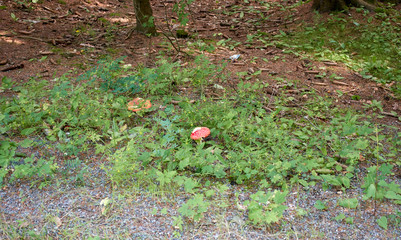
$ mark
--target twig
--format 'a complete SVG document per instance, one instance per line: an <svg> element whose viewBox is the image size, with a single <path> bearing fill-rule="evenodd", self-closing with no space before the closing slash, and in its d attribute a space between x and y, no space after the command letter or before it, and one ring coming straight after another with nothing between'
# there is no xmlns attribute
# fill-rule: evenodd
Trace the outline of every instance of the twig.
<svg viewBox="0 0 401 240"><path fill-rule="evenodd" d="M357 89L350 89L352 90L344 91L343 94L346 94L352 92L357 91Z"/></svg>
<svg viewBox="0 0 401 240"><path fill-rule="evenodd" d="M398 119L399 116L397 114L386 112L381 112L380 114L387 116L393 117Z"/></svg>
<svg viewBox="0 0 401 240"><path fill-rule="evenodd" d="M23 34L28 35L34 32L36 30L34 29L30 30L32 31L26 31L20 30L16 32Z"/></svg>
<svg viewBox="0 0 401 240"><path fill-rule="evenodd" d="M306 127L306 125L301 123L295 122L293 123L296 125L302 127Z"/></svg>
<svg viewBox="0 0 401 240"><path fill-rule="evenodd" d="M168 40L176 51L179 53L181 52L181 50L177 48L170 38L163 32L161 32Z"/></svg>
<svg viewBox="0 0 401 240"><path fill-rule="evenodd" d="M42 7L42 8L50 12L57 14L60 14L58 12L51 9L45 6Z"/></svg>
<svg viewBox="0 0 401 240"><path fill-rule="evenodd" d="M292 94L296 94L302 92L308 91L308 89L302 88L300 89L294 89L286 90L286 93Z"/></svg>
<svg viewBox="0 0 401 240"><path fill-rule="evenodd" d="M317 85L323 86L327 86L327 84L325 83L315 82L311 82L312 84Z"/></svg>
<svg viewBox="0 0 401 240"><path fill-rule="evenodd" d="M348 86L349 84L342 82L334 80L333 79L332 83L345 86Z"/></svg>
<svg viewBox="0 0 401 240"><path fill-rule="evenodd" d="M168 21L169 17L168 19L167 9L166 5L164 5L166 24L169 32L174 36L174 35L171 28L169 23ZM178 47L176 47L172 40L162 31L162 33L168 40L174 48L178 53L181 52L179 44L178 43ZM175 40L178 42L178 41L176 38Z"/></svg>
<svg viewBox="0 0 401 240"><path fill-rule="evenodd" d="M261 107L268 112L273 112L273 110L271 108L264 106Z"/></svg>
<svg viewBox="0 0 401 240"><path fill-rule="evenodd" d="M311 89L312 89L317 92L321 93L321 91L317 89L306 83L306 86Z"/></svg>
<svg viewBox="0 0 401 240"><path fill-rule="evenodd" d="M319 74L319 71L311 70L307 70L309 71L305 71L305 73L310 74Z"/></svg>
<svg viewBox="0 0 401 240"><path fill-rule="evenodd" d="M128 40L130 37L131 39L131 37L133 33L136 29L134 26L132 29L130 29L126 37L125 36L125 40ZM100 38L101 37L96 37L96 39Z"/></svg>
<svg viewBox="0 0 401 240"><path fill-rule="evenodd" d="M5 34L7 35L0 35L0 37L13 37L22 38L35 40L48 43L52 43L52 41L39 38L30 36L15 35L11 35Z"/></svg>
<svg viewBox="0 0 401 240"><path fill-rule="evenodd" d="M188 3L188 0L185 0L186 3L188 7L188 10L190 14L189 14L191 17L192 22L194 23L196 23L195 19L193 15L194 15L192 10L189 6L191 5ZM195 24L195 29L194 29L197 34L198 32L197 25Z"/></svg>
<svg viewBox="0 0 401 240"><path fill-rule="evenodd" d="M187 101L183 101L171 100L170 102L174 104L178 104L182 102L186 102ZM187 102L191 103L194 103L196 101L194 100L191 100Z"/></svg>
<svg viewBox="0 0 401 240"><path fill-rule="evenodd" d="M330 66L337 66L339 65L335 62L323 62L325 65Z"/></svg>

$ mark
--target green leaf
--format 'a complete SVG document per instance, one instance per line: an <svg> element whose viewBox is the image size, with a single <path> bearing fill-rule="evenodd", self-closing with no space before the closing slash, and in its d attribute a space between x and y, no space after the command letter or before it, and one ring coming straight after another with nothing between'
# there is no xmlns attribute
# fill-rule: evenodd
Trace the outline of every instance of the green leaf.
<svg viewBox="0 0 401 240"><path fill-rule="evenodd" d="M279 217L277 212L273 211L269 211L271 212L265 212L265 217L264 221L268 224L275 222L278 222L279 221Z"/></svg>
<svg viewBox="0 0 401 240"><path fill-rule="evenodd" d="M352 217L347 217L345 220L345 222L349 224L353 224L354 220L354 218Z"/></svg>
<svg viewBox="0 0 401 240"><path fill-rule="evenodd" d="M35 128L27 128L21 131L22 136L23 135L26 136L32 133L37 129Z"/></svg>
<svg viewBox="0 0 401 240"><path fill-rule="evenodd" d="M397 200L401 200L401 195L396 193L393 191L387 191L385 195L386 198L391 199Z"/></svg>
<svg viewBox="0 0 401 240"><path fill-rule="evenodd" d="M387 230L388 226L387 225L388 222L386 217L384 216L383 216L377 220L378 225L384 229Z"/></svg>
<svg viewBox="0 0 401 240"><path fill-rule="evenodd" d="M32 146L33 140L31 139L28 139L28 138L23 141L18 144L23 148L27 148L31 146Z"/></svg>
<svg viewBox="0 0 401 240"><path fill-rule="evenodd" d="M401 186L394 181L392 182L387 184L388 190L391 191L392 191L398 194L401 194Z"/></svg>
<svg viewBox="0 0 401 240"><path fill-rule="evenodd" d="M9 170L6 168L0 168L0 186L2 185L4 177L8 174Z"/></svg>
<svg viewBox="0 0 401 240"><path fill-rule="evenodd" d="M179 169L182 170L189 165L190 161L190 160L189 158L185 158L179 162Z"/></svg>
<svg viewBox="0 0 401 240"><path fill-rule="evenodd" d="M211 189L210 189L205 192L205 196L208 198L213 196L215 194L215 190Z"/></svg>
<svg viewBox="0 0 401 240"><path fill-rule="evenodd" d="M368 147L369 145L369 144L368 140L366 140L358 139L355 144L354 147L358 149L362 150Z"/></svg>
<svg viewBox="0 0 401 240"><path fill-rule="evenodd" d="M219 193L221 194L225 194L225 192L229 189L231 189L226 185L222 184L218 186Z"/></svg>
<svg viewBox="0 0 401 240"><path fill-rule="evenodd" d="M287 194L288 194L288 191L281 192L277 191L274 196L274 202L277 204L281 204L285 202Z"/></svg>
<svg viewBox="0 0 401 240"><path fill-rule="evenodd" d="M345 215L342 213L337 216L335 218L336 221L340 221L344 219L345 219Z"/></svg>
<svg viewBox="0 0 401 240"><path fill-rule="evenodd" d="M320 148L322 152L323 155L326 156L327 156L327 148L324 146Z"/></svg>
<svg viewBox="0 0 401 240"><path fill-rule="evenodd" d="M302 179L299 179L298 182L305 187L308 187L309 186L308 182Z"/></svg>
<svg viewBox="0 0 401 240"><path fill-rule="evenodd" d="M357 207L358 206L358 202L357 198L352 198L350 199L346 199L340 200L339 205L346 208L352 208L352 209Z"/></svg>
<svg viewBox="0 0 401 240"><path fill-rule="evenodd" d="M321 175L322 178L330 184L334 186L341 186L342 184L338 178L334 176L330 175Z"/></svg>
<svg viewBox="0 0 401 240"><path fill-rule="evenodd" d="M189 178L185 181L184 186L184 188L187 193L193 193L194 191L194 189L198 184L199 183L191 178Z"/></svg>
<svg viewBox="0 0 401 240"><path fill-rule="evenodd" d="M340 177L340 180L342 183L346 188L350 188L350 179L348 177L342 176L344 177Z"/></svg>
<svg viewBox="0 0 401 240"><path fill-rule="evenodd" d="M390 164L382 164L379 168L379 172L380 170L382 175L386 175L391 174L391 169L394 167Z"/></svg>
<svg viewBox="0 0 401 240"><path fill-rule="evenodd" d="M329 169L316 169L316 171L315 169L316 173L323 174L328 174L333 173L333 170Z"/></svg>
<svg viewBox="0 0 401 240"><path fill-rule="evenodd" d="M315 208L319 210L323 210L327 209L327 207L324 202L320 201L322 200L317 200L314 205Z"/></svg>
<svg viewBox="0 0 401 240"><path fill-rule="evenodd" d="M363 200L366 200L370 198L374 198L376 195L376 188L375 184L372 183L372 185L371 183L367 190L367 192L363 198Z"/></svg>
<svg viewBox="0 0 401 240"><path fill-rule="evenodd" d="M192 198L190 199L178 209L178 212L182 214L182 215L192 219L196 221L200 220L202 217L203 213L207 211L208 207L211 203L204 201L203 194L197 194Z"/></svg>
<svg viewBox="0 0 401 240"><path fill-rule="evenodd" d="M170 183L173 179L177 172L175 171L169 171L165 170L164 173L160 171L156 170L157 179L160 183L161 187L162 186L165 184L166 184Z"/></svg>

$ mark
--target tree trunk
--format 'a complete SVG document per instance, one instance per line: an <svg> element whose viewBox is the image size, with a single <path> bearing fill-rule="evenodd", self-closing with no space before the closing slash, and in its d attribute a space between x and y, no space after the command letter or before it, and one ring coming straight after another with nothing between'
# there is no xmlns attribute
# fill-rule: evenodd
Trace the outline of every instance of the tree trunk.
<svg viewBox="0 0 401 240"><path fill-rule="evenodd" d="M153 17L153 12L150 4L150 0L133 0L134 8L135 8L136 22L137 22L136 26L136 30L141 33L154 35L156 34L156 30Z"/></svg>
<svg viewBox="0 0 401 240"><path fill-rule="evenodd" d="M369 1L373 3L369 3L364 0L313 0L313 4L312 8L321 12L340 11L344 10L347 11L349 6L361 6L371 11L375 11L376 8L375 3L376 5L376 0L371 0Z"/></svg>

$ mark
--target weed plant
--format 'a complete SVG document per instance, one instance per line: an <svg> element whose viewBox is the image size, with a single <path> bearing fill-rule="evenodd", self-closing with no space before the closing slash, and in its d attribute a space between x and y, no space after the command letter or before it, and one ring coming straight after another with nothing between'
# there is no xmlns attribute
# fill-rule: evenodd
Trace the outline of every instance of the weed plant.
<svg viewBox="0 0 401 240"><path fill-rule="evenodd" d="M317 14L316 21L313 25L305 25L302 31L294 31L290 33L283 33L275 36L278 40L275 44L281 47L294 49L297 51L307 53L319 60L330 60L343 62L351 68L361 73L364 78L373 80L381 84L395 82L392 88L397 95L401 97L401 71L399 67L401 64L401 38L400 27L397 23L400 15L399 12L393 11L390 13L365 14L364 20L358 20L352 17L346 17L340 14L332 14L326 21Z"/></svg>
<svg viewBox="0 0 401 240"><path fill-rule="evenodd" d="M103 153L111 163L103 167L116 187L165 192L183 192L189 196L188 200L179 207L175 222L179 229L186 220L199 221L228 190L227 184L259 185L258 191L249 195L249 199L238 203L247 210L250 223L261 226L279 221L285 209L285 198L291 183L308 187L321 182L325 188L348 189L357 176L357 169L362 158L385 159L386 164L370 168L363 188L366 188L366 199L386 199L398 201L401 195L396 184L385 181L391 170L388 164L399 164L396 159L399 154L399 136L390 139L367 121L361 121L362 117L350 111L320 111L331 107L330 102L310 104L292 113L306 117L298 122L282 112L292 110L284 105L278 97L274 111L267 111L265 105L268 101L260 97L265 84L249 84L241 82L225 95L216 101L206 97L204 93L211 83L224 80L224 65L212 65L207 58L199 57L187 67L161 59L153 70L143 67L127 70L121 66L121 60L102 63L74 81L66 75L54 80L51 85L46 81L33 80L20 86L8 82L6 87L16 92L16 97L0 100L0 128L2 134L26 138L39 135L56 144L59 150L75 156L80 152L95 148L97 153ZM54 159L35 159L26 156L21 167L14 166L15 171L11 178L31 177L35 174L50 177ZM126 104L136 91L163 104L162 108L153 107L148 113L135 114L127 110ZM0 165L2 180L6 179L14 160L18 143L5 139L2 143ZM194 143L189 137L193 128L199 126L208 126L211 130L211 140ZM181 86L191 86L199 95L194 96L180 96L176 90ZM77 160L69 162L71 166L86 166ZM353 206L354 200L348 200L341 204ZM172 97L179 99L178 104L170 102ZM83 181L82 173L73 181ZM327 121L316 120L315 115L320 112L319 118ZM391 146L385 149L384 144ZM188 101L193 97L196 101Z"/></svg>

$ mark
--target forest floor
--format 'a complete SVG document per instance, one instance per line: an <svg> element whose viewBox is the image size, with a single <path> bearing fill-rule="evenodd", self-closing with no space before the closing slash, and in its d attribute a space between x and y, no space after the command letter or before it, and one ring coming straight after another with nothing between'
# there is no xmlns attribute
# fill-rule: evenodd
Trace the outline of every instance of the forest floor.
<svg viewBox="0 0 401 240"><path fill-rule="evenodd" d="M125 55L124 63L139 66L153 67L161 52L175 61L180 60L183 64L192 59L186 54L188 42L203 39L216 42L228 40L226 45L220 45L212 53L200 50L192 54L204 54L213 62L228 61L226 71L253 73L260 70L259 80L269 84L266 96L285 94L300 101L307 97L298 89L312 89L320 96L333 99L333 104L340 108L350 108L368 115L375 110L363 107L375 100L381 102L383 110L376 123L392 126L400 131L401 100L390 91L390 86L367 80L341 62L322 62L288 53L275 46L258 47L254 45L234 44L247 42L247 35L260 29L271 34L278 34L300 28L303 23L312 23L317 20L309 2L283 11L282 6L294 4L291 0L266 10L258 9L271 17L258 27L240 19L258 19L258 14L246 13L242 17L240 12L231 15L223 14L236 6L238 1L195 1L190 9L189 22L185 29L193 38L170 38L175 42L173 47L166 36L171 36L177 19L172 10L175 1L151 1L158 30L161 34L155 37L147 37L132 30L135 25L135 18L132 1L107 0L81 1L41 1L37 4L26 2L0 0L0 41L0 78L7 77L19 83L27 82L34 77L51 81L67 72L71 78L80 75L96 64L99 59L110 55L114 59ZM39 238L41 232L45 231L48 238L65 238L78 239L85 238L140 239L294 239L401 239L400 225L384 230L377 225L376 220L382 214L394 214L401 211L400 205L385 202L366 202L358 210L348 209L336 205L336 201L344 196L362 198L361 188L349 189L345 192L334 189L324 191L317 185L307 190L293 189L286 202L289 207L281 223L258 228L247 224L242 212L236 209L214 215L210 213L199 223L188 223L178 235L170 217L176 215L177 203L184 201L187 196L160 196L138 192L130 193L113 189L105 173L100 167L105 162L99 162L94 156L87 155L88 174L87 181L83 186L73 186L60 182L38 189L23 181L7 186L0 190L0 238L6 239ZM230 204L235 204L234 194L243 190L241 185L233 185L227 198ZM341 80L335 81L315 77L323 68L327 75L342 76ZM324 211L312 208L318 199L327 200L328 209ZM344 211L354 219L352 224L334 219ZM106 211L99 203L106 198L116 199L112 207ZM278 77L297 84L298 90L283 87L283 82L277 82ZM233 77L224 87L238 84L239 78ZM10 91L2 91L0 97L13 97L14 93ZM393 180L401 182L399 165ZM220 94L217 90L209 89L207 94L211 96ZM228 59L235 54L242 54L235 62ZM298 206L309 211L304 214L297 213ZM55 156L62 158L62 153L54 152ZM253 0L245 6L257 5ZM359 15L351 9L350 14ZM351 100L351 95L360 97ZM163 209L168 213L159 214ZM338 90L345 94L339 96ZM157 214L151 214L155 208ZM192 91L188 88L181 91ZM20 233L26 234L21 238Z"/></svg>

